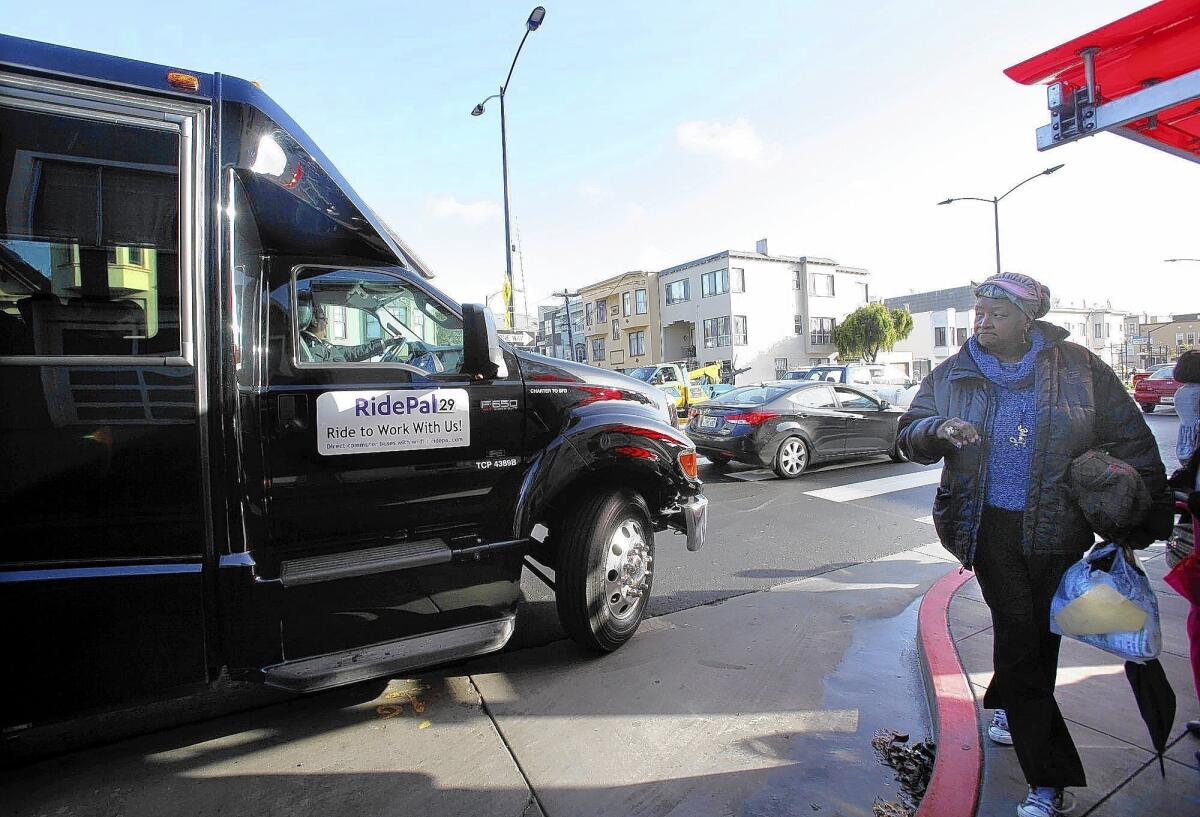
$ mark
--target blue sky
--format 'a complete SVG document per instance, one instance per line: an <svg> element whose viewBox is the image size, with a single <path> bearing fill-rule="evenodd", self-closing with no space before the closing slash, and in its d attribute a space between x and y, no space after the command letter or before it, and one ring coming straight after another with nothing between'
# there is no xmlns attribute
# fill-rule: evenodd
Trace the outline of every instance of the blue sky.
<svg viewBox="0 0 1200 817"><path fill-rule="evenodd" d="M1066 299L1112 300L1114 307L1155 312L1200 309L1199 266L1162 264L1165 257L1200 257L1196 201L1200 167L1107 134L1041 155L1033 148L1034 128L1048 120L1042 89L1019 86L1002 76L1002 68L1146 5L1112 0L1013 1L995 5L927 0L902 2L550 2L545 23L526 43L507 96L512 202L530 304L562 285L576 286L629 269L656 269L768 238L772 254L818 255L870 269L879 296L957 285L989 275L994 264L990 207L970 202L935 208L946 196L989 196L1052 164L1067 162L1064 171L1029 184L1001 206L1004 266L1040 277ZM5 19L5 33L204 71L219 71L257 80L311 135L357 189L433 267L443 288L462 300L477 301L500 286L504 266L497 106L475 119L468 112L502 82L533 2L231 3L178 4L65 0L26 7Z"/></svg>

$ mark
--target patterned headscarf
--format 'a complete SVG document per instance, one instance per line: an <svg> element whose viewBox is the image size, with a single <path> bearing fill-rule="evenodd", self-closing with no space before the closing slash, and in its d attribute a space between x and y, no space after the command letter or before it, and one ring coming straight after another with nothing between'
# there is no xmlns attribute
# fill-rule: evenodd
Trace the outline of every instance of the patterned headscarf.
<svg viewBox="0 0 1200 817"><path fill-rule="evenodd" d="M992 276L977 287L974 294L978 297L999 298L1009 300L1033 321L1047 314L1050 309L1050 290L1030 276L1009 272L1004 272Z"/></svg>

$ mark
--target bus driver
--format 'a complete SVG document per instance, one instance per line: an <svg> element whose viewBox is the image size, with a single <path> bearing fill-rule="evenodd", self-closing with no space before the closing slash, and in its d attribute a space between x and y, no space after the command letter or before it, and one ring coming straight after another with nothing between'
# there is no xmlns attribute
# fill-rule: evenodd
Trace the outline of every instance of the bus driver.
<svg viewBox="0 0 1200 817"><path fill-rule="evenodd" d="M301 346L301 357L304 362L359 362L382 354L387 348L405 343L402 338L375 339L365 344L349 346L334 345L327 340L328 321L325 308L322 304L314 304L310 293L300 293L298 306Z"/></svg>

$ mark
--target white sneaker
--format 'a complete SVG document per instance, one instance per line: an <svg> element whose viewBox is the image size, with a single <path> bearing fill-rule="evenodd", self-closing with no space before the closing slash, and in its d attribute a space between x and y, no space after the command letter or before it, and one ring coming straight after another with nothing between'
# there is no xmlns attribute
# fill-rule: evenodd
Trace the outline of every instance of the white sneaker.
<svg viewBox="0 0 1200 817"><path fill-rule="evenodd" d="M1065 790L1046 787L1031 787L1024 801L1018 805L1016 810L1018 817L1058 817L1066 814L1074 809L1075 803L1073 797L1070 805L1064 806Z"/></svg>
<svg viewBox="0 0 1200 817"><path fill-rule="evenodd" d="M1008 725L1006 713L1005 709L997 709L994 713L991 723L987 731L988 737L995 743L1010 746L1014 743Z"/></svg>

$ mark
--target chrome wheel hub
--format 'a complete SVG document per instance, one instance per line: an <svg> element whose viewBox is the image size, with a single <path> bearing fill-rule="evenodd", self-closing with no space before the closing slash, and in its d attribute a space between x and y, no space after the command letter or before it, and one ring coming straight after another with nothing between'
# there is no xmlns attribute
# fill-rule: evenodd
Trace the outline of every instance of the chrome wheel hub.
<svg viewBox="0 0 1200 817"><path fill-rule="evenodd" d="M798 474L803 470L806 460L806 452L802 442L796 439L786 440L781 449L779 456L780 464L783 471L790 475Z"/></svg>
<svg viewBox="0 0 1200 817"><path fill-rule="evenodd" d="M649 591L653 557L641 522L626 518L614 531L608 543L605 570L605 603L612 618L620 620L628 619L637 613L640 604Z"/></svg>

